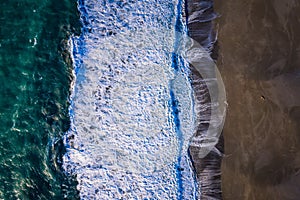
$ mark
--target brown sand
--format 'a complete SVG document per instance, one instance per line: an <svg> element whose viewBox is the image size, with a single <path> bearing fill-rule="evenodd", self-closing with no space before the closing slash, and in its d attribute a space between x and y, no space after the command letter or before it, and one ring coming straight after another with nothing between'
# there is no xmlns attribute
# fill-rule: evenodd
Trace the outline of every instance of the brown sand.
<svg viewBox="0 0 300 200"><path fill-rule="evenodd" d="M223 148L223 139L222 134L217 144L216 148L203 158L200 154L205 148L200 147L204 144L203 138L207 138L212 137L208 131L210 125L210 121L212 117L212 110L216 108L218 105L215 99L210 96L208 85L209 83L211 87L217 88L216 82L211 82L201 75L196 66L201 66L205 60L211 60L201 56L199 56L194 58L194 62L189 65L191 71L191 75L190 77L195 98L195 104L198 126L190 142L189 152L193 165L195 171L200 193L198 193L198 199L204 200L213 199L217 200L222 199L221 184L221 167ZM213 9L213 0L202 1L194 0L187 0L186 5L187 25L189 36L199 43L204 48L213 54L214 50L214 44L216 40L216 34L215 34L213 21L217 16ZM214 66L207 65L205 71L214 74ZM201 145L198 144L201 139L202 141ZM197 49L197 44L194 45ZM214 146L211 142L210 145Z"/></svg>
<svg viewBox="0 0 300 200"><path fill-rule="evenodd" d="M223 199L228 200L300 200L300 4L299 0L215 0L215 11L222 16L216 20L218 28L219 55L217 64L223 78L227 93L227 98L229 106L224 130L225 154L222 165L222 183Z"/></svg>

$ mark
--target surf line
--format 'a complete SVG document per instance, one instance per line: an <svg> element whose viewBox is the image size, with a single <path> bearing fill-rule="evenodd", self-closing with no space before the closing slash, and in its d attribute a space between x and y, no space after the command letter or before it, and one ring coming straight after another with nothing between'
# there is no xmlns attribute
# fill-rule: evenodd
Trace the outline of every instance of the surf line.
<svg viewBox="0 0 300 200"><path fill-rule="evenodd" d="M193 171L190 165L191 161L189 160L189 156L183 156L188 154L188 152L183 152L185 151L184 146L185 136L182 130L181 131L181 126L179 114L180 113L179 104L178 100L174 91L174 84L172 80L170 82L170 100L169 105L173 119L174 126L178 141L178 152L177 163L175 163L175 168L177 183L178 190L177 197L178 200L184 199L185 188L183 171L188 169L185 169L185 167L189 167L191 169L188 171ZM183 35L187 35L187 28L183 21L183 8L184 10L183 4L184 4L183 0L178 0L176 8L175 34L174 46L174 50L172 53L172 68L174 69L175 77L179 75L179 73L188 73L185 61L182 55L180 55L180 50L182 43ZM188 180L194 184L193 186L194 190L193 195L194 199L197 199L197 181L193 173L193 180ZM183 166L183 159L187 159L188 166Z"/></svg>
<svg viewBox="0 0 300 200"><path fill-rule="evenodd" d="M69 46L71 54L73 68L72 73L72 78L73 78L72 82L70 86L71 94L69 98L70 103L69 108L70 122L71 120L70 130L65 134L64 138L64 142L66 149L70 148L75 149L72 145L74 142L74 133L76 134L77 133L76 128L74 125L74 120L75 116L74 109L74 104L73 99L76 92L75 91L75 85L78 80L78 74L83 73L82 71L84 70L82 66L83 63L82 58L87 52L86 44L85 43L84 39L85 35L88 31L89 23L87 17L87 11L85 7L84 0L78 0L78 9L80 12L80 20L82 24L81 28L81 32L79 36L75 36L73 35L69 40ZM64 155L67 156L67 154Z"/></svg>
<svg viewBox="0 0 300 200"><path fill-rule="evenodd" d="M189 49L188 58L190 64L191 76L191 80L194 96L194 103L197 120L194 134L189 143L189 153L195 173L198 185L198 190L197 197L202 198L222 199L221 182L221 164L224 151L224 144L222 132L226 115L227 104L225 87L220 73L215 64L215 46L217 39L217 35L213 21L219 16L214 12L213 0L186 0L186 20L189 37L194 41L192 48Z"/></svg>

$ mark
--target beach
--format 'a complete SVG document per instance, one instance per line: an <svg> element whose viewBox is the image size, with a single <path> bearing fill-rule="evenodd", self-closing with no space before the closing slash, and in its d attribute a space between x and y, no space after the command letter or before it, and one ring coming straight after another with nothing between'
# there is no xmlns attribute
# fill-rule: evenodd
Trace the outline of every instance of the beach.
<svg viewBox="0 0 300 200"><path fill-rule="evenodd" d="M299 137L300 113L299 107L300 103L299 96L300 81L299 74L300 65L299 48L300 33L299 18L297 14L300 10L299 3L295 1L268 1L264 0L242 1L225 1L215 0L215 11L221 16L215 21L218 32L219 55L217 65L222 75L227 92L228 110L224 129L225 153L222 164L222 185L223 199L267 200L266 199L294 200L298 199L300 192L298 187L300 183L299 169L300 165Z"/></svg>

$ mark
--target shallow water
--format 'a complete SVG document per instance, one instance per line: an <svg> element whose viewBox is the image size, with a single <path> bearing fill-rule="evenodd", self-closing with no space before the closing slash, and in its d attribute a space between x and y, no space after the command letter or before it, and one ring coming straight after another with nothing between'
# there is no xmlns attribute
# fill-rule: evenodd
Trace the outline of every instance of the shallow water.
<svg viewBox="0 0 300 200"><path fill-rule="evenodd" d="M300 86L299 66L300 62L299 51L300 30L299 17L300 6L298 2L293 0L281 1L256 0L248 1L222 1L216 0L215 5L216 11L221 15L217 22L219 32L218 39L220 49L218 63L226 88L229 107L224 132L226 156L223 161L222 170L222 188L224 199L263 199L298 200L300 193L299 187L300 181L299 170L300 164L299 137L300 119L299 110L300 100L299 96Z"/></svg>
<svg viewBox="0 0 300 200"><path fill-rule="evenodd" d="M175 32L176 26L183 26L182 22L176 20L181 18L182 1L128 1L122 2L116 1L81 1L79 9L84 26L80 37L75 37L70 41L73 45L74 64L76 77L70 110L72 121L72 126L66 137L67 152L64 158L64 167L66 171L77 176L79 190L81 199L115 199L119 198L150 199L195 199L197 189L187 152L188 139L193 135L193 110L191 98L192 92L187 73L186 64L173 54L176 41Z"/></svg>

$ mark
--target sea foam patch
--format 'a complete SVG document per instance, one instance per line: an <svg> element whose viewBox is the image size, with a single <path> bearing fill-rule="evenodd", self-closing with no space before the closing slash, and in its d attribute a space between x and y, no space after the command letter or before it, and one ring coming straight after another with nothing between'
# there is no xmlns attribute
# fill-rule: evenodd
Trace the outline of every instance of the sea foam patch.
<svg viewBox="0 0 300 200"><path fill-rule="evenodd" d="M195 184L187 153L188 141L193 133L194 122L192 102L192 92L186 70L175 71L173 66L174 60L172 54L174 50L176 17L180 14L176 12L177 1L129 1L80 1L79 8L84 26L82 35L78 38L73 38L75 77L74 88L70 110L72 121L72 126L66 137L67 152L64 157L64 167L66 171L76 174L81 199L175 199L179 198L195 199ZM180 63L184 69L185 63Z"/></svg>

